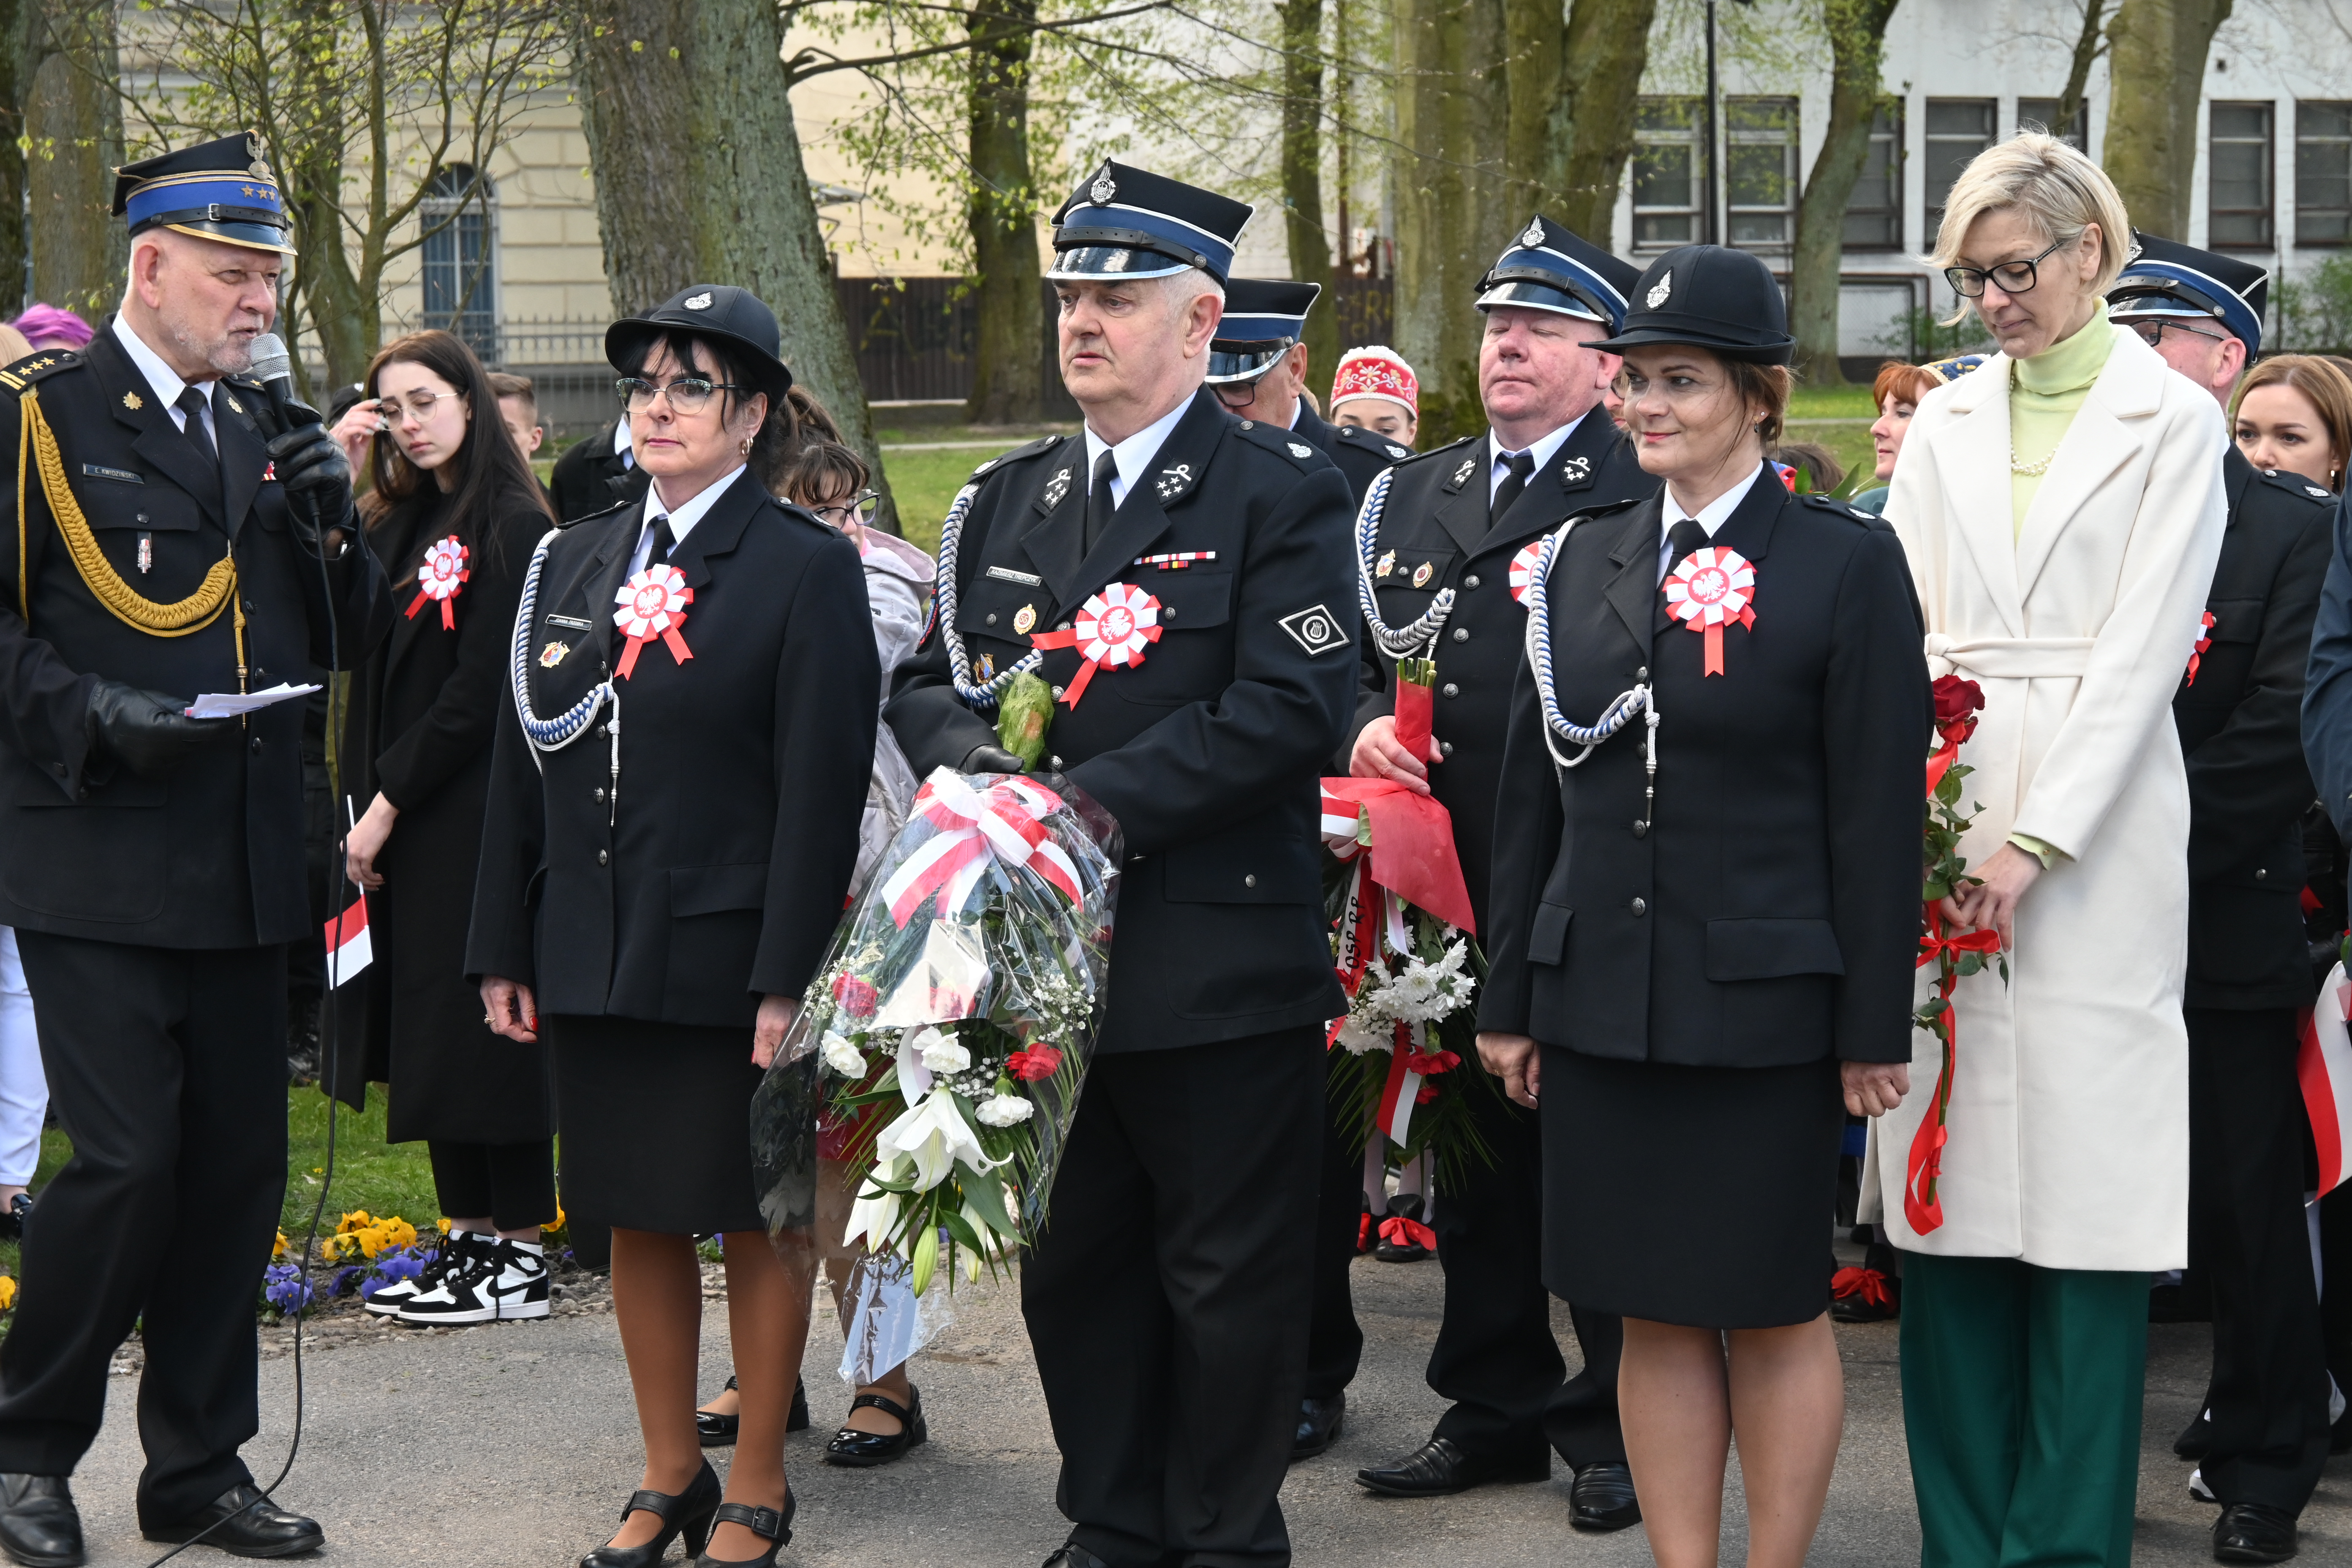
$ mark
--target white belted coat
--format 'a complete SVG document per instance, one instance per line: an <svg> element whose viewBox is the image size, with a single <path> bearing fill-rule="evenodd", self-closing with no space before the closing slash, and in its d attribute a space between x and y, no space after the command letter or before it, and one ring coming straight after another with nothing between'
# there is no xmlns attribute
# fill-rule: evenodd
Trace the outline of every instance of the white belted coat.
<svg viewBox="0 0 2352 1568"><path fill-rule="evenodd" d="M1972 768L1962 804L1980 805L1961 852L1979 867L2016 831L2063 852L2021 900L2007 986L1994 969L1958 983L1958 1049L1940 1189L1945 1224L1923 1237L1905 1219L1906 1154L1933 1100L1942 1048L1926 1031L1916 1031L1910 1096L1873 1127L1865 1181L1895 1247L1942 1256L2011 1258L2057 1269L2157 1270L2186 1264L2189 1175L2187 1042L2181 1005L2186 952L2189 797L2170 705L2195 643L2227 519L2221 468L2227 441L2220 405L2120 326L2109 358L2057 449L2021 530L2013 532L2009 469L2011 359L1999 354L1920 405L1895 475L1886 514L1905 543L1925 612L1931 671L1979 681L1986 707L1959 759Z"/></svg>

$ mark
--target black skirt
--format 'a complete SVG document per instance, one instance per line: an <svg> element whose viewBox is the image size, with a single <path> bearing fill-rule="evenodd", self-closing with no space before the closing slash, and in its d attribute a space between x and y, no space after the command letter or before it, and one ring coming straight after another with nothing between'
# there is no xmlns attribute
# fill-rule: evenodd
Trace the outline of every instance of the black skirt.
<svg viewBox="0 0 2352 1568"><path fill-rule="evenodd" d="M1544 1172L1544 1283L1553 1293L1583 1308L1664 1323L1715 1329L1778 1327L1807 1322L1825 1311L1830 1299L1837 1170L1844 1117L1836 1060L1756 1068L1676 1066L1602 1058L1545 1044L1541 1047L1540 1109Z"/></svg>
<svg viewBox="0 0 2352 1568"><path fill-rule="evenodd" d="M542 1028L552 1059L561 1123L562 1194L567 1211L620 1228L674 1234L764 1230L751 1163L749 1108L763 1074L751 1061L751 1029L681 1025L606 1016L542 1016Z"/></svg>

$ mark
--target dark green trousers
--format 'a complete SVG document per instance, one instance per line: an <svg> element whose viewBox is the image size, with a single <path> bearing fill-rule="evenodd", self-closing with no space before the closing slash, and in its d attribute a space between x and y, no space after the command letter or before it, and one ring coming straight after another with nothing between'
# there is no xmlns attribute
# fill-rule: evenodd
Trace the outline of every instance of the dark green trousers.
<svg viewBox="0 0 2352 1568"><path fill-rule="evenodd" d="M1906 1254L1900 1340L1906 1426L1923 1536L1922 1568L2126 1568L2130 1560L2140 1441L2148 1280L2146 1273L2050 1269L2012 1260Z"/></svg>

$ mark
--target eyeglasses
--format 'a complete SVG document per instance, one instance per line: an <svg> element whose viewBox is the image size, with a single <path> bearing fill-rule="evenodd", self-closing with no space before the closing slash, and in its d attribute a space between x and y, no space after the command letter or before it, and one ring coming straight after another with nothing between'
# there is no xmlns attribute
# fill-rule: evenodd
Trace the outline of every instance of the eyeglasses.
<svg viewBox="0 0 2352 1568"><path fill-rule="evenodd" d="M1676 404L1700 400L1717 393L1722 384L1675 370L1654 380L1627 369L1621 372L1613 389L1628 403L1644 399L1654 395Z"/></svg>
<svg viewBox="0 0 2352 1568"><path fill-rule="evenodd" d="M402 396L382 396L375 401L378 411L389 421L405 413L421 425L431 418L439 401L465 395L456 391L435 393L419 390Z"/></svg>
<svg viewBox="0 0 2352 1568"><path fill-rule="evenodd" d="M2159 347L2164 331L2169 330L2202 337L2217 342L2225 341L2226 334L2189 325L2179 318L2151 318L2128 321L2125 323L2150 347Z"/></svg>
<svg viewBox="0 0 2352 1568"><path fill-rule="evenodd" d="M861 525L870 522L878 506L879 492L869 489L861 492L845 503L810 509L815 516L831 526L845 531L854 522Z"/></svg>
<svg viewBox="0 0 2352 1568"><path fill-rule="evenodd" d="M641 412L650 408L656 395L666 395L673 413L690 416L705 408L715 392L744 389L735 384L714 383L699 377L680 377L663 386L637 377L617 378L615 387L619 399L630 412Z"/></svg>
<svg viewBox="0 0 2352 1568"><path fill-rule="evenodd" d="M1946 268L1943 272L1953 289L1961 297L1974 299L1983 296L1988 278L2006 294L2013 295L2032 291L2038 280L2038 263L2074 241L2058 241L2031 259L1999 264L1988 269L1958 265Z"/></svg>

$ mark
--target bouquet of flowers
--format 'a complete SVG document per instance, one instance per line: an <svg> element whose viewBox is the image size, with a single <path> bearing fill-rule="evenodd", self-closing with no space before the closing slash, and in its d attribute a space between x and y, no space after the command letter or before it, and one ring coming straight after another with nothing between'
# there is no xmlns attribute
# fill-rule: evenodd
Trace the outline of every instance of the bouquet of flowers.
<svg viewBox="0 0 2352 1568"><path fill-rule="evenodd" d="M1476 1129L1468 1095L1499 1093L1476 1063L1475 997L1486 971L1446 809L1436 801L1385 780L1326 778L1323 782L1323 839L1331 856L1324 879L1337 970L1350 1008L1330 1026L1332 1090L1344 1114L1384 1134L1400 1163L1434 1149L1441 1181L1459 1180L1464 1157L1492 1158ZM1417 755L1427 754L1434 661L1407 658L1398 662L1396 713L1398 742Z"/></svg>
<svg viewBox="0 0 2352 1568"><path fill-rule="evenodd" d="M753 1106L754 1160L761 1171L763 1214L772 1226L806 1226L814 1217L812 1123L820 1099L845 1120L872 1105L898 1112L886 1122L870 1116L849 1151L858 1192L847 1231L919 1298L940 1264L963 1261L968 1278L1039 1234L1100 1019L1122 846L1117 823L1082 791L1054 775L957 774L944 768L932 773L863 896L849 908Z"/></svg>

